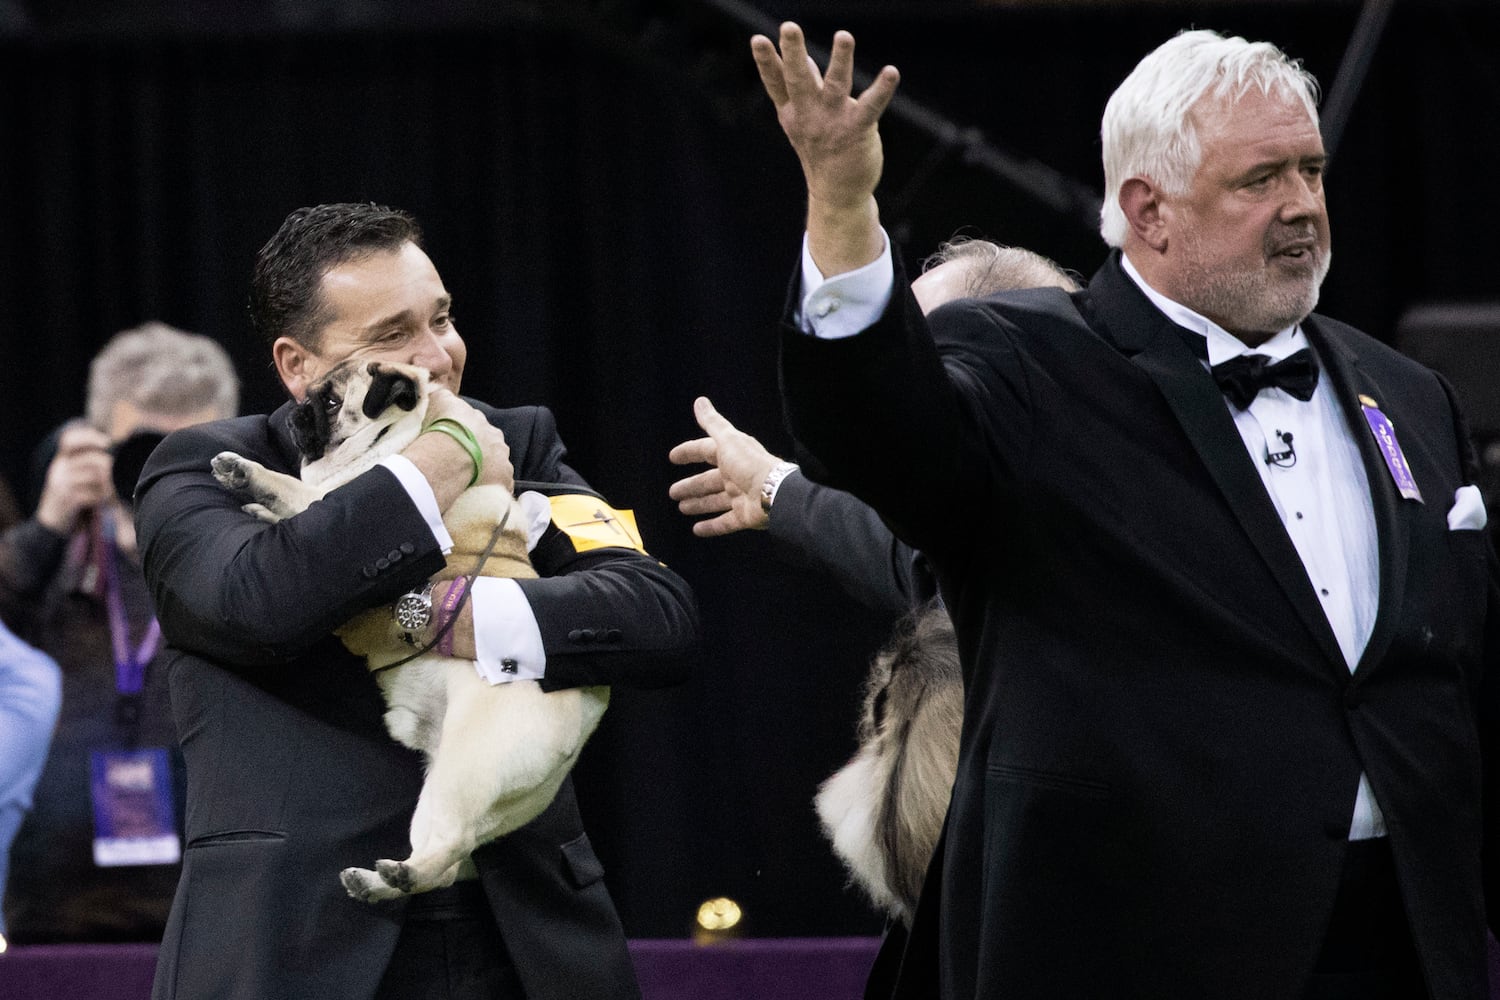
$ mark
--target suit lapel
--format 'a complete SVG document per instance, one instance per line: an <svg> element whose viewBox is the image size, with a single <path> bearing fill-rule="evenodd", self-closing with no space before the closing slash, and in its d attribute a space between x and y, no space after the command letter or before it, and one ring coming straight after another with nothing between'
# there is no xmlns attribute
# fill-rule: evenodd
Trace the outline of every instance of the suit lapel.
<svg viewBox="0 0 1500 1000"><path fill-rule="evenodd" d="M1267 564L1318 647L1343 676L1347 676L1347 664L1299 556L1258 473L1247 456L1245 446L1217 386L1184 341L1180 330L1149 302L1120 267L1118 250L1090 283L1086 297L1091 325L1102 331L1156 384L1176 419L1233 512L1251 544Z"/></svg>
<svg viewBox="0 0 1500 1000"><path fill-rule="evenodd" d="M1409 551L1410 519L1408 504L1400 495L1364 415L1359 397L1365 395L1384 408L1393 399L1383 394L1381 387L1360 365L1357 353L1316 315L1303 323L1304 331L1322 363L1328 383L1333 390L1363 459L1373 507L1378 542L1379 583L1377 613L1372 632L1355 672L1358 677L1366 664L1380 662L1393 637L1402 609Z"/></svg>

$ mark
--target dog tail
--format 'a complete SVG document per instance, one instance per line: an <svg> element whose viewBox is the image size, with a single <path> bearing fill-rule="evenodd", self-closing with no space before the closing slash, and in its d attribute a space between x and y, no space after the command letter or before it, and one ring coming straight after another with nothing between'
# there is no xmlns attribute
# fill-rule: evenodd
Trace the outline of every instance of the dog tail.
<svg viewBox="0 0 1500 1000"><path fill-rule="evenodd" d="M908 615L870 667L858 731L858 750L852 759L821 785L814 803L824 830L851 877L877 907L900 921L910 920L944 821L956 770L963 711L963 685L954 630L944 610L939 605Z"/></svg>
<svg viewBox="0 0 1500 1000"><path fill-rule="evenodd" d="M878 829L892 896L902 902L908 913L914 911L950 801L956 770L963 715L963 685L955 631L944 608L931 607L911 615L880 660L885 660L884 685L874 692L866 716L872 716L881 750L891 761L887 781L881 792Z"/></svg>

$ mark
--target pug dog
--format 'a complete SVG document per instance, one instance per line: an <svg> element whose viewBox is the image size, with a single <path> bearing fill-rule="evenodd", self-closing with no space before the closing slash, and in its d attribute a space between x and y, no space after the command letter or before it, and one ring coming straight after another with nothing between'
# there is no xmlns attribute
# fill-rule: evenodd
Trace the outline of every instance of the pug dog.
<svg viewBox="0 0 1500 1000"><path fill-rule="evenodd" d="M955 779L963 714L963 685L955 632L944 607L930 606L908 616L874 661L867 679L855 757L820 785L814 804L824 832L856 884L879 910L908 926L941 831Z"/></svg>
<svg viewBox="0 0 1500 1000"><path fill-rule="evenodd" d="M384 718L390 736L426 757L426 774L410 827L411 855L404 861L378 860L373 870L350 866L339 876L350 897L374 903L446 886L474 872L469 856L478 845L523 826L548 807L608 705L609 688L594 687L543 692L535 680L492 685L478 674L474 662L427 651L413 657L389 608L379 607L359 615L336 632L348 649L366 658L388 705ZM214 478L246 501L245 510L271 522L295 516L315 500L406 447L423 431L428 401L428 375L423 369L394 363L349 360L330 371L292 412L291 430L301 456L300 478L278 473L230 451L211 460ZM481 484L467 489L443 515L455 545L436 581L470 575L536 578L528 556L527 518L509 489Z"/></svg>

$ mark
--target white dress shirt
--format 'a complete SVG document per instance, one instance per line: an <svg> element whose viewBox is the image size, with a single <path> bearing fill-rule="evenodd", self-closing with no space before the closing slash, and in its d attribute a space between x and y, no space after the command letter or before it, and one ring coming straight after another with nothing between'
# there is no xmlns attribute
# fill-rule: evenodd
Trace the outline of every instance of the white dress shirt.
<svg viewBox="0 0 1500 1000"><path fill-rule="evenodd" d="M469 599L473 611L476 671L492 684L542 678L545 670L545 651L536 617L517 581L505 578L479 577L474 582ZM452 552L452 539L442 522L441 512L430 484L411 461L400 454L381 459L380 463L395 475L426 521L444 556ZM550 507L546 498L537 493L527 491L519 498L528 526L528 551L536 545L550 518Z"/></svg>
<svg viewBox="0 0 1500 1000"><path fill-rule="evenodd" d="M1325 378L1321 378L1311 400L1302 401L1279 389L1263 389L1244 412L1225 401L1250 457L1298 553L1351 672L1355 669L1372 633L1378 602L1379 576L1378 543L1369 484L1355 438ZM895 277L888 237L881 258L857 270L825 279L813 262L804 237L802 260L803 294L798 322L806 332L826 340L854 335L875 323L888 305ZM1171 321L1206 338L1209 366L1239 355L1260 354L1279 360L1309 345L1297 324L1252 349L1208 319L1158 293L1144 281L1127 257L1121 256L1124 271ZM1349 833L1351 841L1386 835L1385 822L1366 775L1361 773ZM1269 456L1291 452L1273 463Z"/></svg>

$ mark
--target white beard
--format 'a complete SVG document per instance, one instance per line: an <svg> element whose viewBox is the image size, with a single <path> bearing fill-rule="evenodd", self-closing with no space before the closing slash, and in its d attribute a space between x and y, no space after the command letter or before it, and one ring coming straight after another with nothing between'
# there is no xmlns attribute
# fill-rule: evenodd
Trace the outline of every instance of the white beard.
<svg viewBox="0 0 1500 1000"><path fill-rule="evenodd" d="M1232 261L1211 261L1206 258L1201 240L1194 235L1182 238L1183 265L1190 273L1182 286L1192 290L1188 300L1182 303L1233 333L1248 332L1272 335L1305 319L1317 305L1321 285L1331 267L1331 250L1313 249L1317 257L1314 272L1303 280L1272 281L1272 265L1269 261L1258 267L1239 267Z"/></svg>

